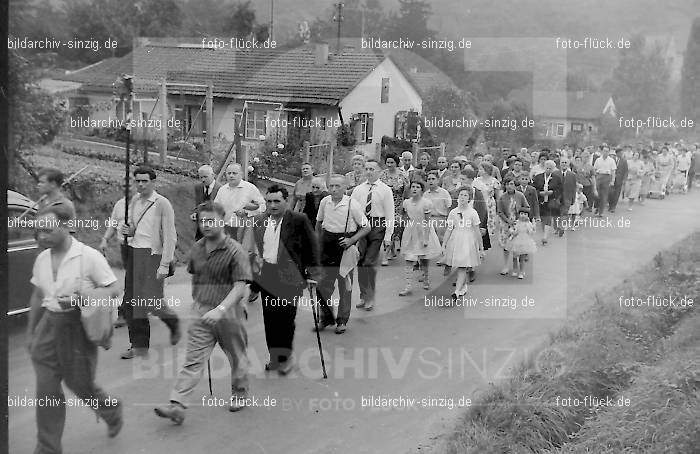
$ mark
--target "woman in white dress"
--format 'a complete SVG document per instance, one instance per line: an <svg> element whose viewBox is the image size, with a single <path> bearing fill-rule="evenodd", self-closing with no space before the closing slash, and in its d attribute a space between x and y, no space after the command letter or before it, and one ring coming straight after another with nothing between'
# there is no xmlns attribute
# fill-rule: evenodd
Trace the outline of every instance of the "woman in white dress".
<svg viewBox="0 0 700 454"><path fill-rule="evenodd" d="M480 221L478 214L470 204L471 191L466 188L458 191L457 207L451 210L447 219L447 227L443 245L444 263L449 266L458 269L457 276L456 290L452 295L453 300L463 296L467 291L467 268L474 267L480 265L479 243L481 236L479 227Z"/></svg>

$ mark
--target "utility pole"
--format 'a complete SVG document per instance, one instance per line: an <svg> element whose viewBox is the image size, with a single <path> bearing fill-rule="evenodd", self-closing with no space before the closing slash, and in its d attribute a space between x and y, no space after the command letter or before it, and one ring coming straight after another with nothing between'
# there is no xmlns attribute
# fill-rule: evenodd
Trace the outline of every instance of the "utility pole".
<svg viewBox="0 0 700 454"><path fill-rule="evenodd" d="M274 33L273 35L274 26L273 28L274 22L274 0L271 0L270 7L270 17L269 34L269 38L270 42L274 41Z"/></svg>
<svg viewBox="0 0 700 454"><path fill-rule="evenodd" d="M334 16L333 20L338 23L337 34L337 54L340 55L341 49L340 45L341 35L341 22L343 21L342 10L344 6L344 3L340 2L334 5L337 9L337 13Z"/></svg>

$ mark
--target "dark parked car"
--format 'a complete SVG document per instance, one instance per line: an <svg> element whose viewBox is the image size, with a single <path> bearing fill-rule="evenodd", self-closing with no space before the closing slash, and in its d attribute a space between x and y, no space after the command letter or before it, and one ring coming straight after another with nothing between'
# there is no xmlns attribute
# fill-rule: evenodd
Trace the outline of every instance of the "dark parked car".
<svg viewBox="0 0 700 454"><path fill-rule="evenodd" d="M30 282L34 261L40 250L35 239L32 223L36 215L35 203L30 199L14 191L8 191L8 242L7 247L9 267L9 288L8 315L18 315L29 311L29 301L32 290L32 286ZM26 212L20 220L19 216Z"/></svg>

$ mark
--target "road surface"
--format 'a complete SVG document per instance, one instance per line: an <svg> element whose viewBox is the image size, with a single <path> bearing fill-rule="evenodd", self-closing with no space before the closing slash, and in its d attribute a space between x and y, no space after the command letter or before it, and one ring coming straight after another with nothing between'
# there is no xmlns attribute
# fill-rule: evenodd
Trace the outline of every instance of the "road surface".
<svg viewBox="0 0 700 454"><path fill-rule="evenodd" d="M546 339L547 333L592 303L594 292L604 290L632 274L655 255L700 227L700 192L659 201L653 200L629 213L624 210L610 216L611 226L584 228L540 248L528 264L528 277L523 281L497 275L502 265L500 251L492 249L469 292L474 302L472 307L426 307L453 291L448 281L428 293L417 291L407 299L395 295L403 286L403 263L396 261L379 271L377 309L370 314L353 308L347 333L336 336L331 329L321 334L329 378L323 381L309 305L299 308L295 346L300 368L291 376L282 377L262 371L267 358L259 303L251 307L248 325L253 377L250 388L259 405L234 414L218 404L228 401L228 363L218 347L212 359L214 399L209 399L206 376L196 389L182 427L155 416L152 407L166 402L184 352L185 339L176 347L169 346L167 329L158 319L152 319L152 346L149 360L121 360L118 355L128 346L126 328L116 330L113 349L99 352L98 383L125 402L125 427L116 439L107 439L104 424L96 424L94 415L88 408L70 407L63 441L66 453L167 453L194 452L251 454L402 453L414 449L447 430L461 411L459 404L468 404L488 383L509 377L510 369L532 354L536 364L557 354L535 355L533 350ZM9 396L34 396L35 379L21 331L10 337L9 372ZM10 407L10 453L32 452L36 433L33 407ZM166 285L166 294L181 303L176 310L185 318L191 301L187 277L182 269ZM386 407L369 406L379 397L401 398ZM441 270L434 266L430 273L435 284L442 282ZM501 307L491 305L498 297ZM605 294L606 301L617 299Z"/></svg>

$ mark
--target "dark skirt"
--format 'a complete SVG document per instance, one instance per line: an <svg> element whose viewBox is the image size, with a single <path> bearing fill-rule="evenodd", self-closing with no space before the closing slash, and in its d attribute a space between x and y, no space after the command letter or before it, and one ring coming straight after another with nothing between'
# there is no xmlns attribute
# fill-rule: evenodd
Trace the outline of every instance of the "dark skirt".
<svg viewBox="0 0 700 454"><path fill-rule="evenodd" d="M488 232L488 230L483 236L482 234L483 249L486 250L490 249L491 247L490 238Z"/></svg>

